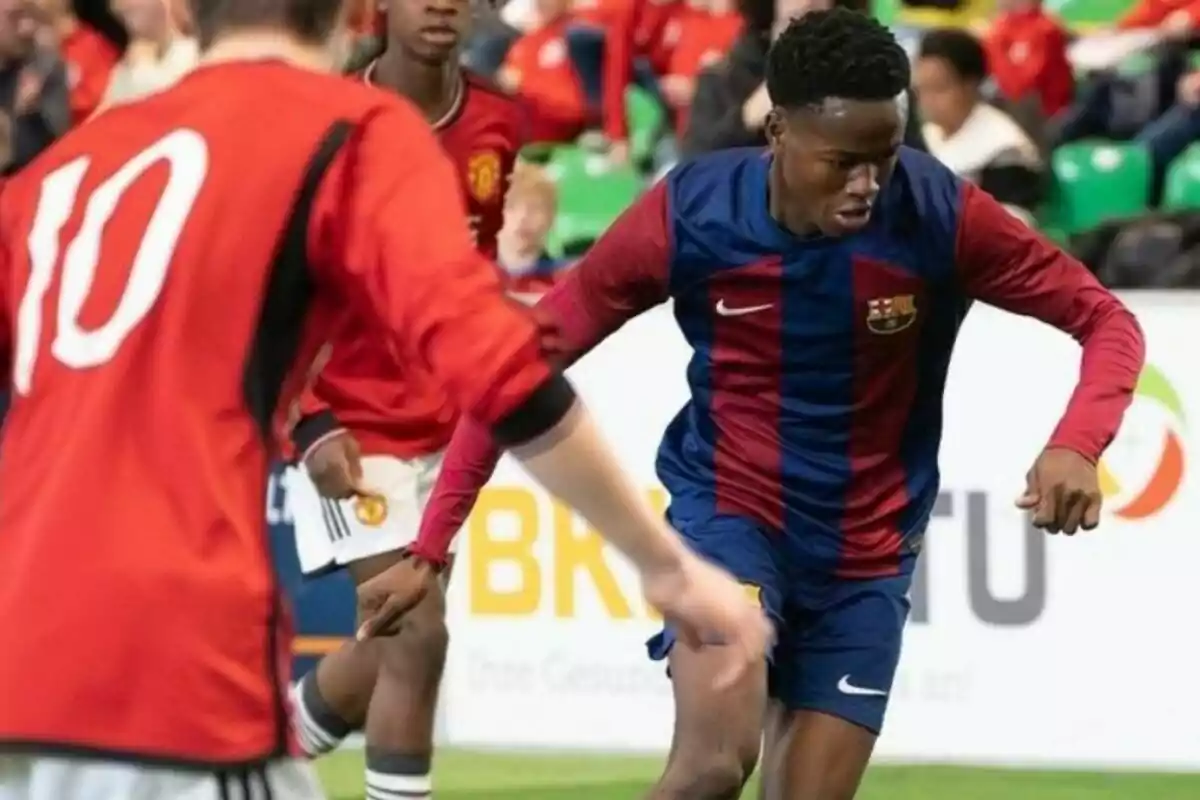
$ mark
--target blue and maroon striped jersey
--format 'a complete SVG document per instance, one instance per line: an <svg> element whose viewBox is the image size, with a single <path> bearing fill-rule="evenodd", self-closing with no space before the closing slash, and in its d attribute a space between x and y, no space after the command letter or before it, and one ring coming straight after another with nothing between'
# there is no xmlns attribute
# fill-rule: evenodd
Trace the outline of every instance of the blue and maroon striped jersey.
<svg viewBox="0 0 1200 800"><path fill-rule="evenodd" d="M537 307L552 320L566 360L577 358L634 316L669 299L693 354L687 372L692 397L667 428L656 463L659 476L671 496L671 515L679 521L731 514L752 519L785 538L797 564L845 577L885 575L904 570L911 545L925 530L938 489L943 396L950 356L960 326L973 299L1044 320L1076 337L1085 348L1080 383L1051 442L1096 459L1115 434L1141 366L1141 338L1132 315L1079 264L1012 217L995 200L924 154L904 148L866 228L847 237L796 236L771 217L768 205L769 156L757 148L712 153L682 165L644 195ZM498 457L483 428L467 421L456 433L418 541L418 551L435 559L465 518Z"/></svg>

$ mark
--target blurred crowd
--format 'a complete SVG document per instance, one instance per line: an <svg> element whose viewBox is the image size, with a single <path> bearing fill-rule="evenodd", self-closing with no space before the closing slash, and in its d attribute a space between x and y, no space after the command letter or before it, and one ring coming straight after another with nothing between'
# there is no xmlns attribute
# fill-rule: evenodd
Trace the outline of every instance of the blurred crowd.
<svg viewBox="0 0 1200 800"><path fill-rule="evenodd" d="M499 258L519 289L539 292L646 184L681 158L720 148L764 144L763 124L770 105L763 79L768 46L789 19L835 2L875 14L864 0L511 0L501 7L481 2L471 37L463 46L463 62L522 99L527 110L530 147L512 182ZM958 173L983 186L1019 217L1066 241L1134 211L1150 215L1175 211L1191 189L1173 187L1170 175L1200 136L1200 0L1132 0L1120 17L1074 31L1037 0L972 2L970 18L949 24L894 25L914 58L907 144L927 150ZM54 138L103 108L165 87L185 73L197 60L197 44L191 34L185 0L0 0L0 168L9 174L28 162ZM1071 196L1081 160L1064 167L1075 143L1099 141L1125 149L1088 150L1084 172L1124 158L1144 161L1144 176L1131 179L1137 197L1111 214L1085 183ZM384 28L379 0L350 0L352 39L345 42L347 61L360 64L379 51ZM955 7L953 0L914 0L940 10ZM1200 151L1195 154L1196 174L1196 205L1200 205Z"/></svg>

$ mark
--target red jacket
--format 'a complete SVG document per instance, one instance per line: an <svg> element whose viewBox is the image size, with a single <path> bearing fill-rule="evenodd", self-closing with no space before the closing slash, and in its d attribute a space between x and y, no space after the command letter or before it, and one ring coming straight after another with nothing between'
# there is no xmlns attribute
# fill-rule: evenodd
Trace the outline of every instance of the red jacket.
<svg viewBox="0 0 1200 800"><path fill-rule="evenodd" d="M994 21L983 42L988 55L989 67L1003 94L1010 100L1018 100L1032 92L1039 93L1043 112L1049 117L1071 103L1074 92L1074 72L1067 56L1067 32L1057 19L1039 7L1022 11L1000 13Z"/></svg>
<svg viewBox="0 0 1200 800"><path fill-rule="evenodd" d="M575 9L574 21L604 28L606 44L604 58L602 117L604 133L614 142L628 139L625 104L625 90L632 83L635 58L648 57L658 75L666 72L670 54L670 44L666 35L668 24L682 5L677 0L598 0L594 6Z"/></svg>
<svg viewBox="0 0 1200 800"><path fill-rule="evenodd" d="M586 103L582 87L567 52L565 32L571 18L562 17L517 38L509 50L502 68L502 74L525 103L528 114L528 139L532 141L571 141L583 130L586 118Z"/></svg>
<svg viewBox="0 0 1200 800"><path fill-rule="evenodd" d="M60 47L61 56L66 66L70 92L69 99L73 122L77 123L89 117L99 104L105 92L113 69L120 57L116 47L100 33L81 21L62 40Z"/></svg>
<svg viewBox="0 0 1200 800"><path fill-rule="evenodd" d="M1186 12L1194 27L1200 27L1200 0L1139 0L1117 23L1120 29L1155 28L1165 22L1167 18L1178 12Z"/></svg>
<svg viewBox="0 0 1200 800"><path fill-rule="evenodd" d="M735 12L717 14L687 6L681 6L678 12L667 25L665 39L671 48L665 75L686 78L693 83L702 69L718 61L729 51L742 29L742 16ZM686 129L689 106L674 109L676 130L681 132Z"/></svg>

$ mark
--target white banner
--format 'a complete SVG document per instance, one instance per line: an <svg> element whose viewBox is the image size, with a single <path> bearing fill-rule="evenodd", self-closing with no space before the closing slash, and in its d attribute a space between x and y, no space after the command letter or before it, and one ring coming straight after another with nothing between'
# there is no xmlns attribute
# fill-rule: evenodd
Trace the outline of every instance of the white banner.
<svg viewBox="0 0 1200 800"><path fill-rule="evenodd" d="M1147 335L1150 361L1123 430L1105 460L1106 517L1099 531L1069 539L1033 533L1013 506L1027 470L1059 418L1078 374L1079 350L1069 338L1043 325L980 306L970 312L950 373L942 454L943 493L927 539L900 671L879 755L907 760L1200 767L1200 695L1193 687L1200 670L1200 626L1195 621L1194 581L1200 561L1200 503L1188 465L1196 450L1188 421L1200 417L1200 371L1190 345L1200 341L1200 298L1178 293L1127 296ZM453 744L663 750L669 741L673 706L663 667L647 660L643 643L656 629L629 570L568 514L556 509L517 466L505 460L468 525L450 597L452 648L444 689L448 738ZM570 373L626 464L658 502L663 500L652 471L663 428L687 398L683 372L689 354L668 309L645 314Z"/></svg>

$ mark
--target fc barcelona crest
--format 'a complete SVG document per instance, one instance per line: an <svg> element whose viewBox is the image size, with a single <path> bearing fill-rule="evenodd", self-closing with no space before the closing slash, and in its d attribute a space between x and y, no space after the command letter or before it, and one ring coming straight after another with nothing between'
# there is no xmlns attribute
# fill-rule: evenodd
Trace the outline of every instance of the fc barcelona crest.
<svg viewBox="0 0 1200 800"><path fill-rule="evenodd" d="M908 328L916 321L917 313L914 295L900 295L896 297L869 299L866 321L867 327L872 333L883 335L893 334Z"/></svg>
<svg viewBox="0 0 1200 800"><path fill-rule="evenodd" d="M466 172L467 182L471 196L478 202L485 203L495 200L499 194L501 183L501 163L499 153L489 150L472 154L467 163Z"/></svg>

